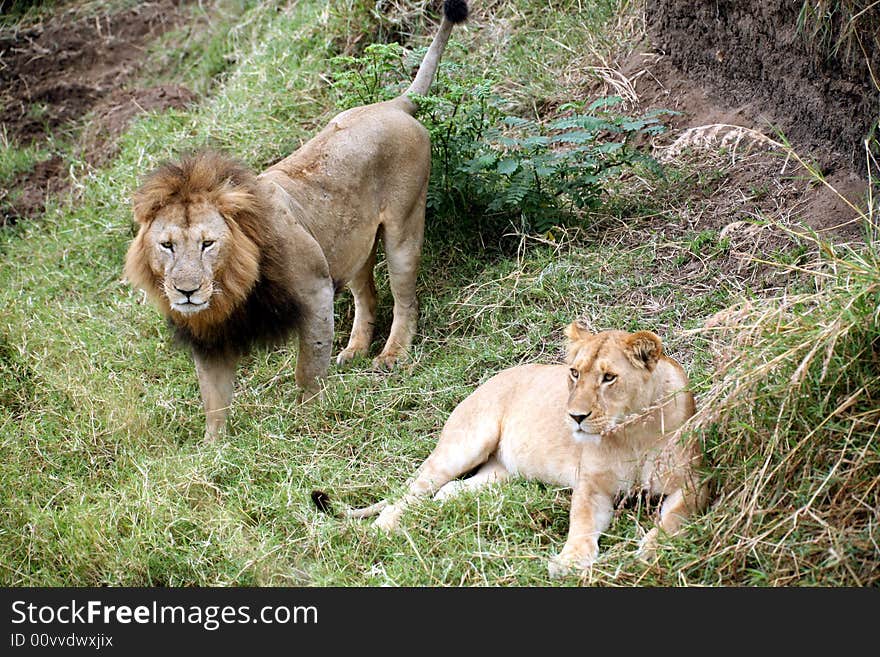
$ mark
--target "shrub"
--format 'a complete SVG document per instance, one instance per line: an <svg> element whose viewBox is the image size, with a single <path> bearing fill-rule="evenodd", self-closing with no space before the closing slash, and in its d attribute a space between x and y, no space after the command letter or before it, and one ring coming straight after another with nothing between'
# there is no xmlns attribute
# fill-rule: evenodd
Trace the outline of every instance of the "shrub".
<svg viewBox="0 0 880 657"><path fill-rule="evenodd" d="M428 209L441 217L470 216L488 217L503 228L511 225L522 231L544 233L556 225L566 225L600 203L604 181L627 167L642 165L660 174L660 165L637 145L665 130L659 119L665 110L653 111L637 118L613 113L613 109L622 101L619 97L601 98L586 106L582 103L570 103L557 108L563 118L532 120L509 114L505 108L511 105L493 91L495 81L472 74L461 64L443 62L430 95L417 98L420 118L432 138L432 177L428 195ZM362 57L334 57L334 82L340 108L393 98L406 88L400 77L408 80L407 67L402 64L403 49L396 44L377 44L367 47Z"/></svg>

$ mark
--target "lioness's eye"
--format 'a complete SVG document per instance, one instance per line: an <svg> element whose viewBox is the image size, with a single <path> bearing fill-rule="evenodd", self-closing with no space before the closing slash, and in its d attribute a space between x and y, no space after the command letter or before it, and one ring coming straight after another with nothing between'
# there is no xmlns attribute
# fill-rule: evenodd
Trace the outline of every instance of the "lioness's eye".
<svg viewBox="0 0 880 657"><path fill-rule="evenodd" d="M208 248L214 244L216 242L213 240L204 240L202 243L202 249L204 250Z"/></svg>
<svg viewBox="0 0 880 657"><path fill-rule="evenodd" d="M165 249L171 251L173 251L173 243L170 241L160 242L160 246Z"/></svg>
<svg viewBox="0 0 880 657"><path fill-rule="evenodd" d="M570 370L570 374L572 378L572 379L577 380L579 377L579 372L576 368L571 368Z"/></svg>
<svg viewBox="0 0 880 657"><path fill-rule="evenodd" d="M607 372L603 374L602 381L604 383L611 383L617 379L617 375L613 374L609 372Z"/></svg>

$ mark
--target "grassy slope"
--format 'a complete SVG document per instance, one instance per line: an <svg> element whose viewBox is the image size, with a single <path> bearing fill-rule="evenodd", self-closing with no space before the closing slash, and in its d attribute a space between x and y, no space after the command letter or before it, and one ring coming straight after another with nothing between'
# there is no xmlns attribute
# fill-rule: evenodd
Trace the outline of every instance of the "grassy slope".
<svg viewBox="0 0 880 657"><path fill-rule="evenodd" d="M0 234L0 582L13 585L109 584L520 585L547 584L546 559L561 548L568 527L568 492L519 481L442 505L428 502L409 512L402 536L377 535L364 523L338 521L313 511L308 492L318 486L354 504L397 493L433 445L440 427L455 404L492 373L522 361L556 361L561 354L561 328L574 317L588 317L597 328L651 328L666 338L669 350L690 369L698 394L707 388L711 366L702 335L684 332L736 300L748 282L725 280L725 243L712 233L663 233L648 219L620 231L616 217L653 216L675 224L670 181L650 195L622 187L610 200L603 231L573 231L557 241L478 234L463 216L459 228L429 227L420 282L423 315L410 363L391 374L369 372L366 363L330 375L326 399L306 409L293 403L295 347L257 353L241 366L227 442L211 447L200 446L203 419L193 367L187 355L171 347L159 315L120 279L122 258L132 234L127 198L146 169L192 144L211 142L260 167L282 156L328 119L334 96L326 83L326 59L351 42L361 2L339 0L246 8L225 38L206 39L213 49L234 54L235 64L205 89L212 90L198 108L143 119L126 135L122 152L109 168L84 175L75 201L51 207L44 219ZM571 92L557 75L612 47L608 29L621 24L614 0L598 2L481 2L471 28L455 32L452 56L467 56L475 69L499 69L523 111L568 100ZM651 524L650 513L638 507L621 511L601 544L605 555L588 581L595 583L761 583L767 573L721 573L698 563L720 510L709 512L673 541L650 569L634 561L633 547ZM344 344L352 305L344 294L337 302L337 348ZM379 341L389 325L390 296L380 272ZM701 184L691 172L674 173L678 190ZM387 17L364 36L364 42L395 27ZM838 581L819 572L802 574L804 583ZM681 291L676 282L683 275L705 295ZM203 62L190 70L218 71L220 67ZM407 27L423 35L428 28L417 20Z"/></svg>

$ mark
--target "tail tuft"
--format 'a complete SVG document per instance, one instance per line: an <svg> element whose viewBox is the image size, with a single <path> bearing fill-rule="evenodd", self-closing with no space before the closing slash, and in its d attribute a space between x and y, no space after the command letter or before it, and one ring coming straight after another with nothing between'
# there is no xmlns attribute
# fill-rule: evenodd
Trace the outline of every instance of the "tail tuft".
<svg viewBox="0 0 880 657"><path fill-rule="evenodd" d="M444 16L452 23L460 23L466 20L469 12L467 2L464 0L444 0Z"/></svg>
<svg viewBox="0 0 880 657"><path fill-rule="evenodd" d="M333 513L330 496L323 491L317 490L313 490L311 493L311 498L317 509L321 512L332 515Z"/></svg>

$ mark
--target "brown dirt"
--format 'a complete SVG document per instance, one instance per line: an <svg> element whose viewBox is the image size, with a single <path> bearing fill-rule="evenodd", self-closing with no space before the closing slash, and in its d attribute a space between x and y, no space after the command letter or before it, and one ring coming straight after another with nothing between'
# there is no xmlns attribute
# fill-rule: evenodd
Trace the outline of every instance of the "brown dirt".
<svg viewBox="0 0 880 657"><path fill-rule="evenodd" d="M713 189L712 197L727 207L715 207L716 212L701 213L699 228L721 229L729 222L758 217L784 219L789 225L797 219L825 237L841 241L855 241L863 238L862 226L852 205L865 209L868 181L862 170L816 135L802 132L802 140L790 140L793 147L803 159L824 173L831 188L816 183L805 169L776 149L749 138L743 139L736 152L700 164L721 168L725 181ZM619 66L620 72L631 83L640 110L665 108L679 113L665 119L670 133L664 138L667 144L690 128L717 125L741 126L776 141L781 138L773 129L781 124L769 116L763 104L730 95L707 79L700 79L674 64L670 57L659 53L648 43L627 57ZM720 139L713 143L717 150Z"/></svg>
<svg viewBox="0 0 880 657"><path fill-rule="evenodd" d="M735 111L753 116L761 123L774 126L783 132L796 148L812 151L826 174L845 166L865 172L864 138L880 118L880 90L874 77L880 70L880 39L877 34L880 7L871 5L851 25L838 15L829 27L835 39L844 39L836 49L808 33L810 22L799 28L799 14L804 2L789 0L648 0L646 16L653 48L667 55L670 62L694 81L709 88Z"/></svg>
<svg viewBox="0 0 880 657"><path fill-rule="evenodd" d="M0 189L0 227L9 224L15 224L20 218L33 216L42 212L49 196L59 194L67 188L67 179L64 173L64 161L60 156L54 155L47 159L37 163L32 170L19 174L12 182L10 187L14 194L4 189Z"/></svg>
<svg viewBox="0 0 880 657"><path fill-rule="evenodd" d="M92 117L82 136L82 158L93 166L102 163L113 153L115 140L133 116L142 111L182 106L194 99L194 95L184 88L169 85L144 89L129 87L142 69L145 49L152 40L186 20L188 15L186 3L179 0L155 0L112 14L98 15L81 12L77 2L62 4L59 10L39 22L0 28L0 126L9 140L19 144L47 144L50 136L78 133L84 117L92 113ZM64 164L56 154L29 171L19 175L8 189L0 189L0 225L39 215L43 210L47 195L61 193L68 185Z"/></svg>

